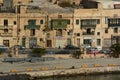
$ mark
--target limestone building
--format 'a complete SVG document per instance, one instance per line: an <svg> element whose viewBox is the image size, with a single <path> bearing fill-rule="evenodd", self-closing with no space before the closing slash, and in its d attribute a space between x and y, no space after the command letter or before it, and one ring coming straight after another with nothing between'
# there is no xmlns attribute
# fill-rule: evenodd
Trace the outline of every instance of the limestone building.
<svg viewBox="0 0 120 80"><path fill-rule="evenodd" d="M101 46L104 47L109 47L113 44L116 43L120 43L120 27L119 29L120 23L120 17L119 19L120 13L119 4L115 5L113 3L114 7L112 8L104 8L104 6L99 2L97 8L86 9L82 8L77 9L73 8L68 11L60 7L56 9L56 6L53 10L54 5L51 9L49 6L47 10L47 7L41 7L37 6L25 5L21 4L16 6L14 10L16 11L12 12L5 12L1 10L0 15L0 44L3 44L7 46L11 47L14 45L21 45L27 47L25 48L30 48L37 45L47 48L63 48L67 45L73 45L81 47L79 46L83 45L89 45L93 47Z"/></svg>

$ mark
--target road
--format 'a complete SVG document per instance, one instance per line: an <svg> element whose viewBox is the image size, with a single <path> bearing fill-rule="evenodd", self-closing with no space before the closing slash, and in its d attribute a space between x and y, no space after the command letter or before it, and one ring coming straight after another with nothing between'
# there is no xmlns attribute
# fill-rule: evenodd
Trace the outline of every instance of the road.
<svg viewBox="0 0 120 80"><path fill-rule="evenodd" d="M82 66L80 65L87 64L89 68L90 67L93 67L93 64L101 64L103 66L108 66L108 64L113 64L120 65L120 58L115 58L117 59L113 58L95 58L93 59L59 59L52 61L37 62L32 63L28 62L20 63L21 62L17 63L8 63L0 61L0 72L10 72L10 70L27 71L25 70L28 68L32 68L34 70L40 70L40 68L42 68L55 69L56 66L59 66L63 68L71 68L73 65L75 68L79 68Z"/></svg>

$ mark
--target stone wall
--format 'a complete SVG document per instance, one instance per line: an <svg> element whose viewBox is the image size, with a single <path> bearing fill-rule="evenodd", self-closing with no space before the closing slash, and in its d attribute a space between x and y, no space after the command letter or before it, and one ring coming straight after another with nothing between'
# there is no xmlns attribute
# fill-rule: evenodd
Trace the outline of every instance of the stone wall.
<svg viewBox="0 0 120 80"><path fill-rule="evenodd" d="M116 67L111 66L109 67L98 67L90 68L86 68L72 69L67 69L53 70L40 71L36 71L30 72L32 71L27 72L23 72L23 74L28 74L34 77L37 76L43 77L48 76L57 76L60 75L58 76L62 75L66 75L70 74L69 75L79 74L83 74L87 75L85 74L89 75L87 74L100 73L105 73L116 72L120 72L120 66L116 66Z"/></svg>

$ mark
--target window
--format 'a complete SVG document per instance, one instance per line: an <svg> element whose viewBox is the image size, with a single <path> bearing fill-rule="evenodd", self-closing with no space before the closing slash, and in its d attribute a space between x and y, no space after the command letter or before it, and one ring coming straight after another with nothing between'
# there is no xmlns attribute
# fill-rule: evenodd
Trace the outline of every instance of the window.
<svg viewBox="0 0 120 80"><path fill-rule="evenodd" d="M80 36L80 33L77 33L77 36Z"/></svg>
<svg viewBox="0 0 120 80"><path fill-rule="evenodd" d="M97 23L98 24L100 24L100 20L98 18Z"/></svg>
<svg viewBox="0 0 120 80"><path fill-rule="evenodd" d="M30 36L35 36L35 29L31 29L30 32Z"/></svg>
<svg viewBox="0 0 120 80"><path fill-rule="evenodd" d="M16 25L16 21L14 21L14 25Z"/></svg>
<svg viewBox="0 0 120 80"><path fill-rule="evenodd" d="M43 38L40 38L40 41L43 41Z"/></svg>
<svg viewBox="0 0 120 80"><path fill-rule="evenodd" d="M43 20L40 20L40 24L43 24Z"/></svg>
<svg viewBox="0 0 120 80"><path fill-rule="evenodd" d="M108 19L109 18L105 17L105 24L108 24Z"/></svg>
<svg viewBox="0 0 120 80"><path fill-rule="evenodd" d="M108 27L113 27L120 26L120 18L112 18L108 19Z"/></svg>
<svg viewBox="0 0 120 80"><path fill-rule="evenodd" d="M56 32L56 36L62 36L62 29L58 29Z"/></svg>
<svg viewBox="0 0 120 80"><path fill-rule="evenodd" d="M91 34L91 29L89 28L86 30L87 34Z"/></svg>
<svg viewBox="0 0 120 80"><path fill-rule="evenodd" d="M7 46L8 48L9 46L9 40L3 40L3 45Z"/></svg>
<svg viewBox="0 0 120 80"><path fill-rule="evenodd" d="M108 29L105 29L105 33L108 33Z"/></svg>
<svg viewBox="0 0 120 80"><path fill-rule="evenodd" d="M48 33L46 34L47 38L50 38L50 33Z"/></svg>
<svg viewBox="0 0 120 80"><path fill-rule="evenodd" d="M67 20L67 24L70 24L70 20Z"/></svg>
<svg viewBox="0 0 120 80"><path fill-rule="evenodd" d="M67 35L70 35L70 32L67 32Z"/></svg>
<svg viewBox="0 0 120 80"><path fill-rule="evenodd" d="M73 2L73 5L75 5L75 2Z"/></svg>
<svg viewBox="0 0 120 80"><path fill-rule="evenodd" d="M118 28L114 28L114 33L118 33Z"/></svg>
<svg viewBox="0 0 120 80"><path fill-rule="evenodd" d="M4 32L7 33L8 31L8 29L4 29Z"/></svg>
<svg viewBox="0 0 120 80"><path fill-rule="evenodd" d="M58 15L58 18L62 18L62 15Z"/></svg>
<svg viewBox="0 0 120 80"><path fill-rule="evenodd" d="M97 35L100 35L100 32L97 32Z"/></svg>
<svg viewBox="0 0 120 80"><path fill-rule="evenodd" d="M100 46L101 44L101 39L97 39L97 46Z"/></svg>
<svg viewBox="0 0 120 80"><path fill-rule="evenodd" d="M77 18L76 23L77 24L79 24L79 20Z"/></svg>
<svg viewBox="0 0 120 80"><path fill-rule="evenodd" d="M4 22L4 26L8 26L8 20L5 19Z"/></svg>

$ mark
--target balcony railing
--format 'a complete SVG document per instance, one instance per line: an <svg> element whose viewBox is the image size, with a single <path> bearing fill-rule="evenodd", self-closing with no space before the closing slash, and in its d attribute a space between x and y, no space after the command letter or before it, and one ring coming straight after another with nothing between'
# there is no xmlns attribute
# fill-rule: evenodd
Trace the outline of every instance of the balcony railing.
<svg viewBox="0 0 120 80"><path fill-rule="evenodd" d="M7 29L13 29L13 26L11 25L3 26L5 25L0 25L0 29L4 29L2 30Z"/></svg>
<svg viewBox="0 0 120 80"><path fill-rule="evenodd" d="M13 36L12 33L0 33L0 36L3 37L12 37Z"/></svg>
<svg viewBox="0 0 120 80"><path fill-rule="evenodd" d="M81 33L84 35L94 35L94 32L88 32L90 33L86 32Z"/></svg>
<svg viewBox="0 0 120 80"><path fill-rule="evenodd" d="M96 25L81 25L81 28L96 28Z"/></svg>

